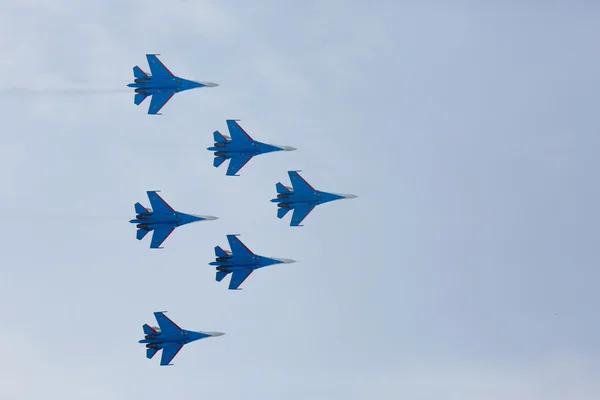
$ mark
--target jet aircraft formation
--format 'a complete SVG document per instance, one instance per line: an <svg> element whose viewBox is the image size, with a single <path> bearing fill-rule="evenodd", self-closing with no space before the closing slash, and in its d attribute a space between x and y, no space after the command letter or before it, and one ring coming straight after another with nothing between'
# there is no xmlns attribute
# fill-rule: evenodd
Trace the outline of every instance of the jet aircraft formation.
<svg viewBox="0 0 600 400"><path fill-rule="evenodd" d="M134 82L129 84L135 90L134 103L138 105L151 95L148 113L155 116L176 93L196 88L220 86L215 83L189 80L176 76L158 59L157 54L146 54L151 74L146 73L138 66L133 67ZM134 204L135 218L130 220L137 228L136 238L141 241L149 232L153 232L150 244L151 249L163 249L161 246L176 228L193 222L217 220L216 216L188 214L175 210L159 195L157 190L146 191L151 208L146 208L140 202ZM213 133L214 145L206 149L214 153L213 166L217 168L229 159L226 176L239 176L239 172L253 157L267 153L283 151L295 151L294 147L264 143L255 140L238 124L238 120L230 119L225 121L230 135L223 135L218 130ZM227 234L230 251L218 246L214 248L216 259L208 264L216 268L216 281L220 282L231 273L228 290L240 290L240 286L255 270L272 265L294 263L292 259L267 257L253 253L239 238L237 234ZM277 196L270 201L277 204L277 217L280 219L293 209L290 226L298 226L317 205L337 200L355 198L355 195L330 193L317 190L296 171L288 171L292 187L285 186L280 182L275 185ZM150 359L161 349L162 351L160 366L169 365L184 345L197 340L225 335L220 332L193 331L182 329L161 311L153 313L159 327L153 327L147 324L143 325L144 338L138 342L146 345L146 357Z"/></svg>

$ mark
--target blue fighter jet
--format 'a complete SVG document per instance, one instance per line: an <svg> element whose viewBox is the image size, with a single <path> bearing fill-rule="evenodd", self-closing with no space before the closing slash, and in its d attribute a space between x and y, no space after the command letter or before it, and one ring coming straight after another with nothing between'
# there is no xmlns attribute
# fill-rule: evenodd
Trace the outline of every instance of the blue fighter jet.
<svg viewBox="0 0 600 400"><path fill-rule="evenodd" d="M185 344L204 338L221 336L225 333L217 332L195 332L182 329L162 312L153 312L159 327L152 327L147 324L142 326L145 335L144 339L138 342L146 345L147 351L147 358L151 359L158 351L162 349L162 353L160 366L174 365L170 363Z"/></svg>
<svg viewBox="0 0 600 400"><path fill-rule="evenodd" d="M278 151L292 151L297 149L289 146L267 144L253 140L239 125L235 120L226 120L230 135L230 137L223 135L218 131L214 131L214 147L210 147L206 149L215 152L214 167L219 167L227 158L231 160L227 170L226 175L233 176L239 176L235 174L248 162L255 156L266 153Z"/></svg>
<svg viewBox="0 0 600 400"><path fill-rule="evenodd" d="M269 258L255 254L251 251L234 235L227 235L227 237L231 251L227 251L218 246L215 247L216 261L208 263L217 267L216 280L219 282L231 272L232 275L229 286L229 290L242 290L238 288L244 281L254 270L275 264L288 263L294 263L294 260L279 258Z"/></svg>
<svg viewBox="0 0 600 400"><path fill-rule="evenodd" d="M276 216L281 219L291 210L294 210L291 221L290 226L302 226L300 224L313 209L318 205L336 200L356 198L358 196L351 194L339 194L323 192L315 189L297 173L302 171L300 171L287 171L293 188L285 186L280 182L276 184L277 198L271 200L271 202L275 202L279 208Z"/></svg>
<svg viewBox="0 0 600 400"><path fill-rule="evenodd" d="M148 232L154 231L151 242L150 248L162 248L160 246L172 232L177 227L193 222L205 220L214 220L218 217L187 214L175 210L158 195L157 191L147 191L147 193L152 209L145 208L139 202L134 205L136 213L136 218L129 221L131 223L135 223L137 228L137 239L142 240Z"/></svg>
<svg viewBox="0 0 600 400"><path fill-rule="evenodd" d="M134 103L138 105L142 103L146 97L152 96L151 102L149 107L148 114L157 114L160 110L171 98L176 93L187 90L202 87L215 87L219 84L208 82L199 82L185 79L175 76L156 56L159 54L146 54L151 73L151 75L147 74L138 66L133 67L134 83L126 85L135 89Z"/></svg>

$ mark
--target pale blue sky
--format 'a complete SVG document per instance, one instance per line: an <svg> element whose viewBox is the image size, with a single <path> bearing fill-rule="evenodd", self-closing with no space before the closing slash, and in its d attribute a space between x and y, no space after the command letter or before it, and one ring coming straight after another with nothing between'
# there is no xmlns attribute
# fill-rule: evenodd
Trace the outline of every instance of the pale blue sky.
<svg viewBox="0 0 600 400"><path fill-rule="evenodd" d="M600 118L598 114L600 6L592 1L449 3L445 2L239 1L143 1L5 0L0 3L0 193L1 239L0 300L4 314L0 326L0 399L160 399L169 398L252 399L596 399L600 394L598 264L599 191L597 181ZM156 52L171 70L182 77L220 83L218 88L194 90L175 96L158 117L146 116L147 104L136 108L126 87L136 63L146 69L144 53ZM145 190L158 189L180 211L220 216L219 220L179 228L158 252L135 240L135 228L129 223L135 201L146 203ZM212 167L212 131L225 131L227 118L240 118L242 126L258 140L298 147L298 152L268 154L250 162L235 179ZM255 273L238 293L214 281L213 246L226 244L227 233L238 233L250 248L263 255L297 259L298 263L273 267ZM272 199L277 181L287 182L286 170L299 169L315 188L361 196L317 207L302 228L289 228L289 218L278 221ZM141 327L160 309L185 328L226 332L225 336L192 343L177 356L174 367L162 368L145 358Z"/></svg>

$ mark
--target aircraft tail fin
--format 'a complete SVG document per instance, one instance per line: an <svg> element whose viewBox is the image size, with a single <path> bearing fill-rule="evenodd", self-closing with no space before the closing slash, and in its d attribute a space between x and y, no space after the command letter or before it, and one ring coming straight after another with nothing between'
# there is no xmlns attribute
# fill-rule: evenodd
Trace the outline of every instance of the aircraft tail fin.
<svg viewBox="0 0 600 400"><path fill-rule="evenodd" d="M281 194L285 194L290 193L290 188L287 187L280 182L279 181L276 185L276 187L277 193Z"/></svg>
<svg viewBox="0 0 600 400"><path fill-rule="evenodd" d="M224 143L228 141L228 138L220 133L219 131L215 131L213 134L214 137L214 141L217 143Z"/></svg>
<svg viewBox="0 0 600 400"><path fill-rule="evenodd" d="M136 202L134 206L136 214L149 214L149 213L148 209L147 209L138 202L137 204Z"/></svg>
<svg viewBox="0 0 600 400"><path fill-rule="evenodd" d="M216 246L214 250L215 250L215 255L218 257L225 257L229 256L229 254L223 250L220 246Z"/></svg>
<svg viewBox="0 0 600 400"><path fill-rule="evenodd" d="M216 274L216 281L219 282L223 280L229 273L228 271L217 271Z"/></svg>
<svg viewBox="0 0 600 400"><path fill-rule="evenodd" d="M136 236L138 240L142 240L147 234L149 231L150 230L142 229L138 229L136 233Z"/></svg>
<svg viewBox="0 0 600 400"><path fill-rule="evenodd" d="M158 352L158 349L150 348L149 347L146 351L146 355L148 359L152 359L154 355Z"/></svg>
<svg viewBox="0 0 600 400"><path fill-rule="evenodd" d="M214 167L219 167L225 160L226 162L226 158L220 156L216 156L214 159L213 163Z"/></svg>
<svg viewBox="0 0 600 400"><path fill-rule="evenodd" d="M135 78L146 78L149 76L138 66L134 66L133 69L133 73Z"/></svg>
<svg viewBox="0 0 600 400"><path fill-rule="evenodd" d="M282 208L278 208L277 215L278 218L280 219L284 217L290 210L290 208L286 208L280 207Z"/></svg>
<svg viewBox="0 0 600 400"><path fill-rule="evenodd" d="M156 333L156 330L148 325L149 324L144 324L142 327L145 335L154 334Z"/></svg>
<svg viewBox="0 0 600 400"><path fill-rule="evenodd" d="M134 102L136 105L140 105L148 96L146 94L140 93L136 93L134 97Z"/></svg>

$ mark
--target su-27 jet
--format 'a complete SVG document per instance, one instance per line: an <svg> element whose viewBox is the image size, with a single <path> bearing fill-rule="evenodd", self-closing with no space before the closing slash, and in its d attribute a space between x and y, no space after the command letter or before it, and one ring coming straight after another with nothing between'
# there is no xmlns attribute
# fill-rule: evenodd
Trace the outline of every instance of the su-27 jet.
<svg viewBox="0 0 600 400"><path fill-rule="evenodd" d="M147 324L142 326L145 335L144 339L139 341L139 343L145 344L147 349L146 354L148 359L152 359L157 352L162 349L162 354L160 364L161 366L174 365L170 363L178 353L184 345L197 340L212 337L222 336L225 333L217 332L195 332L182 329L174 322L164 315L164 312L153 312L159 327L152 327Z"/></svg>
<svg viewBox="0 0 600 400"><path fill-rule="evenodd" d="M358 197L352 194L339 194L323 192L315 189L304 179L298 173L299 171L288 171L292 187L285 186L280 182L276 184L277 198L271 200L271 202L275 202L279 208L276 216L281 219L291 210L293 210L290 226L302 226L300 224L317 205L340 199L349 199Z"/></svg>
<svg viewBox="0 0 600 400"><path fill-rule="evenodd" d="M201 82L184 79L174 75L157 57L158 54L146 54L151 74L147 74L138 66L133 66L134 82L126 85L135 89L134 103L139 106L148 96L152 96L150 105L148 110L148 114L157 114L170 99L176 93L191 89L203 87L215 87L219 84L208 82Z"/></svg>
<svg viewBox="0 0 600 400"><path fill-rule="evenodd" d="M139 202L134 205L136 213L136 218L129 221L129 222L137 224L137 239L142 240L148 232L153 231L150 248L162 248L161 245L172 232L175 228L189 223L206 220L215 220L219 218L213 216L209 216L186 214L175 210L158 195L157 191L146 191L152 208L149 209L143 206Z"/></svg>
<svg viewBox="0 0 600 400"><path fill-rule="evenodd" d="M226 136L217 131L213 133L215 143L213 147L206 148L210 151L213 151L215 156L213 166L218 167L224 162L229 159L230 160L226 175L231 176L235 176L239 170L255 156L266 153L278 151L290 151L297 150L293 147L280 145L268 144L256 141L245 132L235 120L226 120L230 136Z"/></svg>
<svg viewBox="0 0 600 400"><path fill-rule="evenodd" d="M279 258L271 258L258 255L249 250L235 235L226 235L231 251L224 250L219 246L215 246L216 261L208 263L217 267L216 277L216 281L221 282L230 272L232 275L229 286L229 290L242 290L238 288L244 281L254 270L275 264L290 263L294 263L294 260Z"/></svg>

